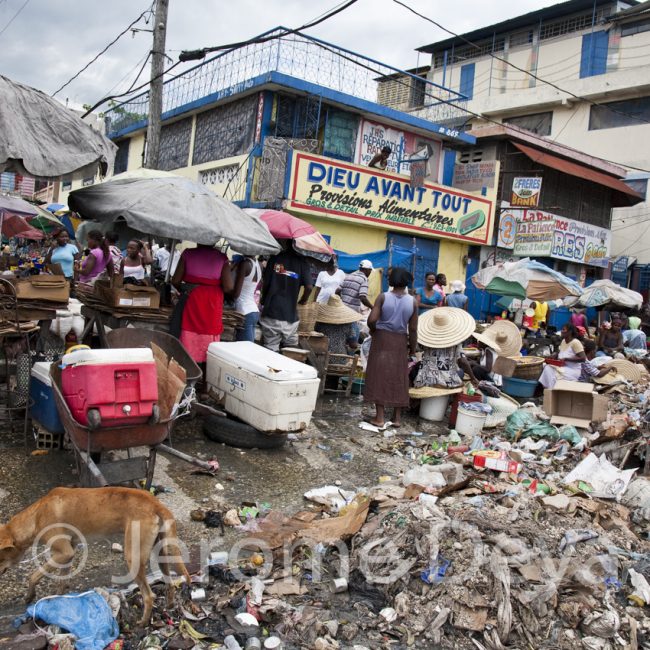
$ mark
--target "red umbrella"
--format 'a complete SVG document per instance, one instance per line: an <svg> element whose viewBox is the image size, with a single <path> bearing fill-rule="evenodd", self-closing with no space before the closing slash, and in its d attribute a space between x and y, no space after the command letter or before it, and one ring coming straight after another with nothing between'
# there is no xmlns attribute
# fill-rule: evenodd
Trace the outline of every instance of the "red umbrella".
<svg viewBox="0 0 650 650"><path fill-rule="evenodd" d="M24 217L13 214L5 215L0 212L0 228L3 235L8 238L19 237L35 240L39 240L44 238L44 233L30 226Z"/></svg>
<svg viewBox="0 0 650 650"><path fill-rule="evenodd" d="M260 219L267 225L270 232L276 239L292 239L294 248L298 253L324 261L329 261L334 252L322 235L310 224L303 220L282 211L266 209L245 209L244 211L251 215Z"/></svg>

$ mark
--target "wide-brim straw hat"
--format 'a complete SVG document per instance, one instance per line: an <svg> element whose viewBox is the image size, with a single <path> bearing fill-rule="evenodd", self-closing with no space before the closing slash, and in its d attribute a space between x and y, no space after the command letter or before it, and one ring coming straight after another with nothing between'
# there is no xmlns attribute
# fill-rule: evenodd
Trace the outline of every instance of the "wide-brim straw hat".
<svg viewBox="0 0 650 650"><path fill-rule="evenodd" d="M615 359L603 365L605 367L609 367L613 371L602 377L595 377L594 381L601 384L608 384L617 381L619 377L622 377L628 381L635 384L641 381L642 375L641 371L637 368L637 365L629 361L622 359Z"/></svg>
<svg viewBox="0 0 650 650"><path fill-rule="evenodd" d="M424 347L440 349L454 346L460 344L470 336L474 330L476 325L474 318L463 309L450 307L438 307L419 317L418 322L418 342Z"/></svg>
<svg viewBox="0 0 650 650"><path fill-rule="evenodd" d="M319 303L316 315L316 322L328 324L348 324L362 320L362 315L343 304L339 295L331 295L327 303Z"/></svg>
<svg viewBox="0 0 650 650"><path fill-rule="evenodd" d="M445 388L433 386L433 387L426 386L422 387L409 389L409 396L413 399L423 399L461 393L463 389L462 387L452 388Z"/></svg>
<svg viewBox="0 0 650 650"><path fill-rule="evenodd" d="M497 352L504 357L510 357L519 355L522 345L522 339L519 329L513 322L505 320L499 320L490 325L488 328L481 333L473 333L472 336Z"/></svg>

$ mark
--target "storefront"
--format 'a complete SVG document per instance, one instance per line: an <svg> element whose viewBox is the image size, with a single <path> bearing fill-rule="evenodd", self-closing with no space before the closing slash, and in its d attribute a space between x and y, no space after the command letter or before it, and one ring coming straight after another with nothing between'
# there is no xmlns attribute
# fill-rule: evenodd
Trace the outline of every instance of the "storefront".
<svg viewBox="0 0 650 650"><path fill-rule="evenodd" d="M449 281L465 277L469 246L486 245L493 229L494 198L470 192L463 192L441 185L426 183L419 187L412 187L407 176L342 162L303 152L294 152L291 159L288 192L285 208L310 222L329 238L332 246L347 253L361 253L391 248L391 245L415 249L414 261L416 285L422 285L425 272L444 272Z"/></svg>

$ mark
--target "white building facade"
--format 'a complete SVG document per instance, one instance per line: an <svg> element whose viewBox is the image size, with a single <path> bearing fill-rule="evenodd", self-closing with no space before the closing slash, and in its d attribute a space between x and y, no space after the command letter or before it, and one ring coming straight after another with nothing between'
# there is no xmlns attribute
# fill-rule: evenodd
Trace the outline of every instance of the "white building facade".
<svg viewBox="0 0 650 650"><path fill-rule="evenodd" d="M419 72L430 81L458 92L467 97L468 126L475 130L492 122L506 123L528 129L545 140L569 146L630 169L631 187L646 197L650 163L650 2L591 0L571 0L417 49L431 56L430 66ZM614 210L612 222L612 258L628 257L629 264L650 265L650 205L647 201L634 207Z"/></svg>

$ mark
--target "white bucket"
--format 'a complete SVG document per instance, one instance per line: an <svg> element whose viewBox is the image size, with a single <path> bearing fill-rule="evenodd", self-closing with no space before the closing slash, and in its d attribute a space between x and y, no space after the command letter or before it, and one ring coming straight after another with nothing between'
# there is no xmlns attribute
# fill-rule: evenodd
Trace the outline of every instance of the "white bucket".
<svg viewBox="0 0 650 650"><path fill-rule="evenodd" d="M440 421L444 419L448 403L449 397L448 395L444 395L440 396L432 397L422 399L421 401L419 413L420 418L431 421Z"/></svg>
<svg viewBox="0 0 650 650"><path fill-rule="evenodd" d="M487 414L468 410L459 405L455 428L458 433L462 435L477 435L481 433L485 424L487 418Z"/></svg>

